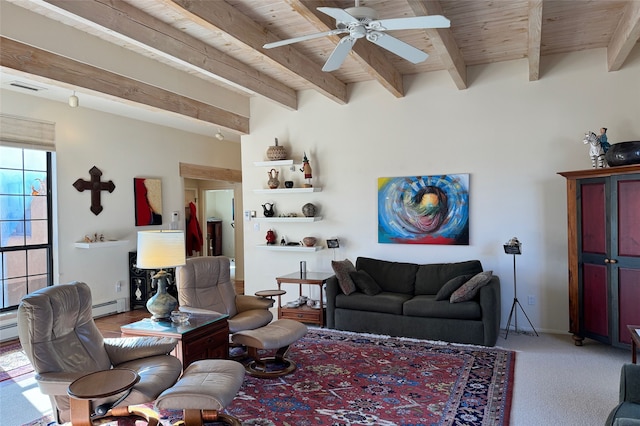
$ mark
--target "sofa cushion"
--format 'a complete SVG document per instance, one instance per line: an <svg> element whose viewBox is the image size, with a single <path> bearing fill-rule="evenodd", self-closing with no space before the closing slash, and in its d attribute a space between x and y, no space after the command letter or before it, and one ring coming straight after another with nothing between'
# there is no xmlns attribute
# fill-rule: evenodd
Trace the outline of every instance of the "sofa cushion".
<svg viewBox="0 0 640 426"><path fill-rule="evenodd" d="M409 316L435 318L458 319L471 320L481 320L481 308L478 302L474 301L470 301L452 304L448 300L440 301L436 301L434 296L429 296L423 295L421 296L416 296L404 303L403 308L403 312L405 316Z"/></svg>
<svg viewBox="0 0 640 426"><path fill-rule="evenodd" d="M440 289L436 295L435 301L449 300L454 291L455 291L466 282L474 276L473 274L466 274L464 275L460 275L453 278L446 282Z"/></svg>
<svg viewBox="0 0 640 426"><path fill-rule="evenodd" d="M356 263L356 270L365 270L379 285L383 292L392 292L413 295L416 272L418 268L418 264L409 263L393 262L363 257L358 257Z"/></svg>
<svg viewBox="0 0 640 426"><path fill-rule="evenodd" d="M436 295L440 288L451 279L457 276L462 275L471 274L475 275L483 271L480 260L472 260L463 262L450 263L430 264L420 265L416 274L415 281L415 295Z"/></svg>
<svg viewBox="0 0 640 426"><path fill-rule="evenodd" d="M331 264L332 267L338 280L339 285L344 294L348 295L356 291L356 286L349 274L357 270L349 259L346 259L342 261L332 261Z"/></svg>
<svg viewBox="0 0 640 426"><path fill-rule="evenodd" d="M380 287L370 275L364 270L354 271L349 274L356 286L358 290L370 296L374 296L382 291Z"/></svg>
<svg viewBox="0 0 640 426"><path fill-rule="evenodd" d="M348 296L340 294L336 296L335 304L336 308L374 312L388 313L398 315L402 315L404 303L411 298L411 296L397 293L382 292L374 296L369 296L363 293L356 292Z"/></svg>
<svg viewBox="0 0 640 426"><path fill-rule="evenodd" d="M452 294L450 298L450 303L457 303L467 301L473 299L477 294L480 288L488 283L491 279L492 275L492 271L485 271L474 276L465 283Z"/></svg>

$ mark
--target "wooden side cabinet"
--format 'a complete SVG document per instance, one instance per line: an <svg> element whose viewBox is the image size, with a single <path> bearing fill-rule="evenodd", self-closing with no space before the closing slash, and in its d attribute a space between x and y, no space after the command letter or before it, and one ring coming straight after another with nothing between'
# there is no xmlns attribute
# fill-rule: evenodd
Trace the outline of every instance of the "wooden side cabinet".
<svg viewBox="0 0 640 426"><path fill-rule="evenodd" d="M570 330L577 345L581 345L585 337L616 346L629 347L631 340L626 325L640 323L640 210L640 165L627 166L558 173L567 179L568 227L568 263Z"/></svg>
<svg viewBox="0 0 640 426"><path fill-rule="evenodd" d="M207 222L207 233L208 255L211 256L222 256L222 226L223 222L220 220L212 220Z"/></svg>
<svg viewBox="0 0 640 426"><path fill-rule="evenodd" d="M282 284L297 284L299 296L303 295L302 285L314 285L319 286L320 296L320 306L317 308L311 308L304 305L296 308L288 308L282 306L281 295L278 295L278 319L291 319L306 323L316 324L323 328L325 324L325 308L324 303L323 288L327 280L334 274L331 272L308 272L304 273L296 272L285 275L276 277L278 290L281 290Z"/></svg>

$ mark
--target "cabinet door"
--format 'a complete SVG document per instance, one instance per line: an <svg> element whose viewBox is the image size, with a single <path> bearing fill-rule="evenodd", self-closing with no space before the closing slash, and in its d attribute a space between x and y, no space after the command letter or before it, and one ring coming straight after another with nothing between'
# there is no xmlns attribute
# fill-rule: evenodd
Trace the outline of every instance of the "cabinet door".
<svg viewBox="0 0 640 426"><path fill-rule="evenodd" d="M619 343L632 344L626 325L640 325L640 186L640 175L631 176L614 178L612 186L613 194L612 223L612 244L610 264L612 268L611 275L612 285L615 291L614 296L617 300L617 317L615 323L615 335Z"/></svg>
<svg viewBox="0 0 640 426"><path fill-rule="evenodd" d="M578 193L579 197L578 210L578 228L580 232L578 245L579 279L580 286L579 291L581 300L580 307L580 324L581 334L609 344L610 340L609 302L610 304L608 268L605 262L607 258L609 235L607 223L607 179L589 179L581 182Z"/></svg>

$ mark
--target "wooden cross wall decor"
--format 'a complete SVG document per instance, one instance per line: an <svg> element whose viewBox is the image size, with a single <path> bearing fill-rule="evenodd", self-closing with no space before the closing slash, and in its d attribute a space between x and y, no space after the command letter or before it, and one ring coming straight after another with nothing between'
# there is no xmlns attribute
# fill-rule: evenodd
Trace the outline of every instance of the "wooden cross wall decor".
<svg viewBox="0 0 640 426"><path fill-rule="evenodd" d="M106 190L111 193L115 190L115 184L111 180L107 182L101 182L100 179L103 173L96 167L94 166L88 171L91 176L91 181L86 181L80 178L75 181L73 185L79 192L83 192L85 190L91 190L91 205L90 209L96 216L104 209L101 205L101 191Z"/></svg>

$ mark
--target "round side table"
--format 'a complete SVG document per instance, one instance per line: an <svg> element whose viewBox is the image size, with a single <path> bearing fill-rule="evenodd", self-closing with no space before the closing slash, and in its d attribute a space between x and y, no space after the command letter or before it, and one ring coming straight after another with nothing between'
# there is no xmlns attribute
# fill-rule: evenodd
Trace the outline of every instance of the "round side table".
<svg viewBox="0 0 640 426"><path fill-rule="evenodd" d="M126 391L133 387L140 379L139 375L135 371L128 369L112 369L94 372L79 378L70 384L67 391L70 398L71 423L75 426L87 426L92 425L91 416L91 401L110 396Z"/></svg>
<svg viewBox="0 0 640 426"><path fill-rule="evenodd" d="M264 290L258 291L254 294L257 296L267 298L272 298L275 296L280 296L286 294L286 291L282 290L274 289L270 289L272 290Z"/></svg>

